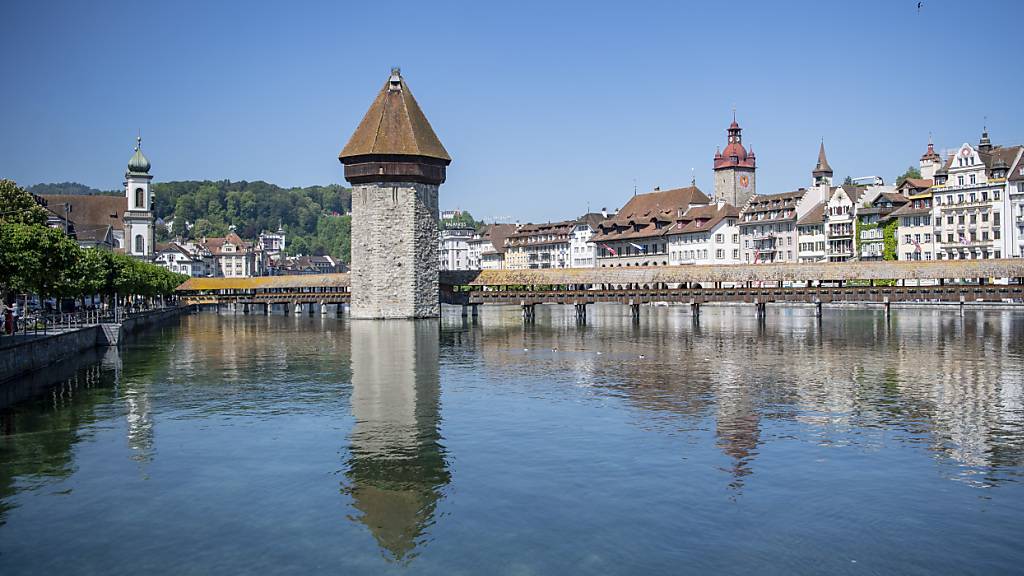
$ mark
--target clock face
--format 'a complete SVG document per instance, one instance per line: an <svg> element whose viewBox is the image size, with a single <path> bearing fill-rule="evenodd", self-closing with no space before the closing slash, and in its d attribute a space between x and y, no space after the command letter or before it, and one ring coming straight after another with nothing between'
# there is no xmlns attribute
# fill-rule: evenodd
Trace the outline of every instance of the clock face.
<svg viewBox="0 0 1024 576"><path fill-rule="evenodd" d="M745 188L749 186L750 181L748 176L746 175L742 175L739 179L739 183L741 187Z"/></svg>

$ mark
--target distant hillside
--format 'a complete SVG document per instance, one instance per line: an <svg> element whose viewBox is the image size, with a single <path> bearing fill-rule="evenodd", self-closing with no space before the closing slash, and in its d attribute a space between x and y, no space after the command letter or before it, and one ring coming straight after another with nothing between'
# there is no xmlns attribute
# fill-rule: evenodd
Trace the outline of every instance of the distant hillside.
<svg viewBox="0 0 1024 576"><path fill-rule="evenodd" d="M223 236L232 228L244 239L254 239L262 230L274 231L283 226L287 236L287 252L294 254L319 255L330 254L348 263L350 250L350 228L351 190L339 185L315 186L300 188L284 188L263 181L245 182L217 181L182 181L160 182L153 185L155 215L166 221L173 220L173 231L159 226L156 232L160 241L175 237L192 238ZM122 191L100 191L78 183L38 184L28 189L37 194L122 194Z"/></svg>
<svg viewBox="0 0 1024 576"><path fill-rule="evenodd" d="M121 195L124 191L116 190L103 191L75 182L65 182L61 183L44 183L36 184L27 188L29 192L40 195L49 194L76 195L88 195L92 194L113 195Z"/></svg>
<svg viewBox="0 0 1024 576"><path fill-rule="evenodd" d="M187 237L222 236L232 228L244 239L253 239L263 230L273 231L283 227L287 235L288 253L299 254L331 255L349 261L351 190L339 185L315 186L300 188L283 188L263 181L245 182L217 181L177 181L156 183L153 188L156 199L154 210L156 217L173 221L173 230L159 231L161 237ZM192 227L186 228L185 221Z"/></svg>

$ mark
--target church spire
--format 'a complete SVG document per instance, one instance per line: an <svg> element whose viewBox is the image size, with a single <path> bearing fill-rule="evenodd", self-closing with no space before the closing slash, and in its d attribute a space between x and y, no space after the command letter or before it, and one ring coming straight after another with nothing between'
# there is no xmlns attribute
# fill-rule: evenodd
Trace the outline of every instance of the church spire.
<svg viewBox="0 0 1024 576"><path fill-rule="evenodd" d="M813 177L826 176L830 177L833 175L833 171L827 160L823 139L820 144L817 163L812 173Z"/></svg>

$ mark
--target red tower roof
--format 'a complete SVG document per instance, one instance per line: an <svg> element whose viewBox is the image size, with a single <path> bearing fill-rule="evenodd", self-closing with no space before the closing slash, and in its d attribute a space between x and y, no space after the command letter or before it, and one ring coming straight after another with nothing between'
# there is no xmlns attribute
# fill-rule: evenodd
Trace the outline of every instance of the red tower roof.
<svg viewBox="0 0 1024 576"><path fill-rule="evenodd" d="M752 153L748 154L742 143L742 130L734 118L727 131L727 145L723 151L717 152L714 158L714 170L738 167L755 168L755 158Z"/></svg>

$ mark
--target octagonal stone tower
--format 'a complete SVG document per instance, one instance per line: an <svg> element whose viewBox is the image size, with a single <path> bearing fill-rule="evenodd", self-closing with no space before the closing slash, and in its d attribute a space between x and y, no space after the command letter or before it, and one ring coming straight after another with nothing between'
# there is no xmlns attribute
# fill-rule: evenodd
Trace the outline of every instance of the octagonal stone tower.
<svg viewBox="0 0 1024 576"><path fill-rule="evenodd" d="M339 156L347 180L352 184L351 271L351 313L353 318L373 319L438 317L440 313L438 278L438 186L445 181L446 167L451 160L408 88L398 68L394 68L389 78Z"/></svg>

